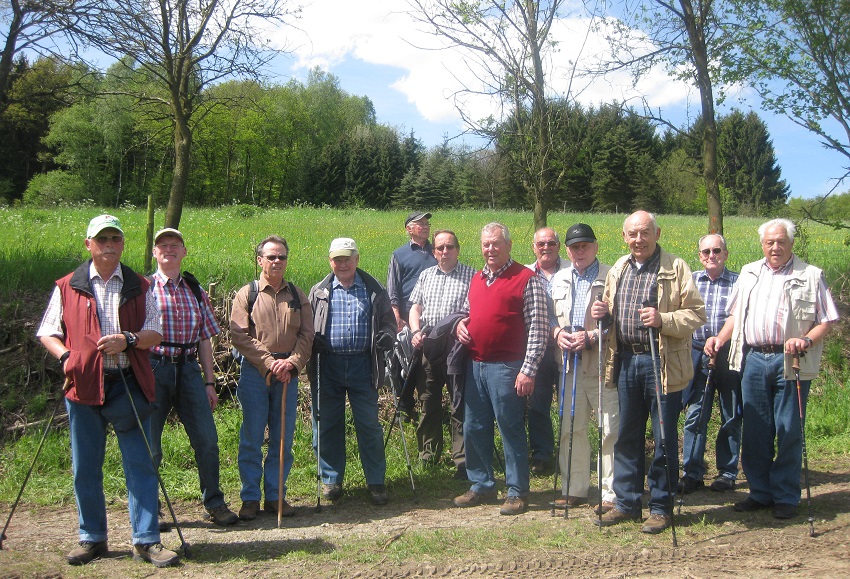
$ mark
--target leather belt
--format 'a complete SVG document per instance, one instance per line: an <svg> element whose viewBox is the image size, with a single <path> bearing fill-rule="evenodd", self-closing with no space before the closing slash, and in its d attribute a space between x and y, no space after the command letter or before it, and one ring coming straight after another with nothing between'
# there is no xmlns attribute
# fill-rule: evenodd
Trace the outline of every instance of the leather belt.
<svg viewBox="0 0 850 579"><path fill-rule="evenodd" d="M762 345L756 346L752 345L748 345L750 350L764 354L769 354L784 353L784 345Z"/></svg>
<svg viewBox="0 0 850 579"><path fill-rule="evenodd" d="M133 372L132 367L128 367L124 368L106 369L104 371L104 381L110 382L118 380L122 378L122 376L125 378L129 378L133 376Z"/></svg>
<svg viewBox="0 0 850 579"><path fill-rule="evenodd" d="M653 351L650 345L638 344L623 344L622 347L623 351L630 352L635 355L642 354L649 354Z"/></svg>
<svg viewBox="0 0 850 579"><path fill-rule="evenodd" d="M291 353L292 352L286 352L282 353L278 352L271 352L273 359L284 359L290 357Z"/></svg>
<svg viewBox="0 0 850 579"><path fill-rule="evenodd" d="M158 354L150 353L150 358L165 364L176 364L195 361L197 358L197 354L180 355L168 356Z"/></svg>

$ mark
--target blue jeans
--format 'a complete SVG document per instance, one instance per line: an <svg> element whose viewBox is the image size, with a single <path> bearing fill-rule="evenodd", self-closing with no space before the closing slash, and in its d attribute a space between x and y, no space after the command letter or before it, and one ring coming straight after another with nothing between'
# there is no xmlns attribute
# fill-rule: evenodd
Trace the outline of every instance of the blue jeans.
<svg viewBox="0 0 850 579"><path fill-rule="evenodd" d="M665 444L662 445L652 357L648 354L633 354L629 352L621 352L618 391L620 414L620 427L618 439L614 448L614 477L613 490L617 497L617 509L636 516L641 514L645 466L645 436L647 419L651 416L655 453L646 477L650 492L649 510L651 514L671 515L671 493L675 491L676 481L667 478L674 478L678 472L678 448L677 419L681 409L681 391L660 395ZM662 446L666 446L666 462ZM669 472L666 465L669 461Z"/></svg>
<svg viewBox="0 0 850 579"><path fill-rule="evenodd" d="M551 415L551 410L555 385L559 383L557 365L552 352L548 349L535 376L534 391L528 398L527 416L528 442L532 460L538 460L551 461L554 453L554 432Z"/></svg>
<svg viewBox="0 0 850 579"><path fill-rule="evenodd" d="M79 520L79 541L101 542L107 540L107 516L103 484L103 470L108 422L100 413L101 407L81 404L65 399L69 418L74 488ZM142 420L143 431L136 427L124 432L116 432L128 494L128 504L133 544L159 543L160 539L158 528L158 479L145 440L150 440L150 418ZM124 388L124 382L120 380L107 383L106 388ZM132 376L126 379L130 388L136 388L136 380Z"/></svg>
<svg viewBox="0 0 850 579"><path fill-rule="evenodd" d="M750 498L764 504L781 504L798 505L801 494L800 478L802 463L802 435L795 380L784 379L784 353L766 354L750 351L746 356L742 373L743 418L744 426L741 457L743 469L750 487ZM801 380L802 411L804 417L810 382Z"/></svg>
<svg viewBox="0 0 850 579"><path fill-rule="evenodd" d="M468 478L472 483L471 490L478 493L491 494L496 492L492 462L494 450L494 420L498 427L502 439L505 457L507 496L523 497L529 493L528 447L524 421L526 401L516 393L515 382L523 360L508 362L470 362L467 369L464 396L465 405L464 424L464 436L466 447L466 465Z"/></svg>
<svg viewBox="0 0 850 579"><path fill-rule="evenodd" d="M322 482L326 484L342 484L345 476L346 460L346 436L345 403L347 394L354 422L359 453L367 485L384 485L386 470L386 462L383 443L383 431L378 418L378 392L372 384L370 355L322 353L319 357L320 363L318 379L320 413L317 427L315 405L313 409L313 447L316 454L319 435L321 437L319 458ZM314 385L312 400L317 399Z"/></svg>
<svg viewBox="0 0 850 579"><path fill-rule="evenodd" d="M705 357L701 348L694 347L691 352L694 366L694 378L683 393L683 403L686 408L683 443L683 475L702 481L706 472L706 466L703 458L706 446L707 426L711 417L715 390L718 395L721 416L720 425L715 443L716 455L716 466L719 476L732 480L737 479L742 419L740 407L741 395L741 379L739 373L729 370L728 365L728 343L717 355L714 369L712 373L712 382L705 396L705 409L701 410L708 372L704 365ZM704 414L700 423L700 411Z"/></svg>
<svg viewBox="0 0 850 579"><path fill-rule="evenodd" d="M156 382L156 398L158 407L151 416L151 425L152 433L151 446L155 463L158 469L162 460L161 440L163 429L172 408L176 410L178 416L184 427L194 452L204 506L211 509L224 504L224 497L219 484L219 450L217 433L201 370L198 361L185 362L180 373L181 384L178 392L177 387L177 372L181 368L178 364L150 359Z"/></svg>
<svg viewBox="0 0 850 579"><path fill-rule="evenodd" d="M238 456L238 466L242 484L240 495L242 501L261 501L260 482L263 481L263 494L266 501L277 501L279 497L278 490L282 393L284 384L274 378L270 387L266 385L264 378L252 364L245 359L241 366L237 395L243 411L243 422L240 429ZM297 376L289 381L287 392L285 426L283 494L286 495L286 482L293 463L292 449L298 401L298 381ZM269 430L268 452L263 460L262 449L266 425Z"/></svg>

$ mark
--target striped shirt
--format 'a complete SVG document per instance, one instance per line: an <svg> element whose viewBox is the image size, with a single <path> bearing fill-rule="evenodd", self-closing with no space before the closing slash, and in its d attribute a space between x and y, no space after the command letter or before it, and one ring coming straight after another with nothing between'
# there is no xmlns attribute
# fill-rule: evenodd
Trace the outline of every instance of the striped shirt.
<svg viewBox="0 0 850 579"><path fill-rule="evenodd" d="M649 345L649 334L641 320L639 311L645 301L649 301L651 307L657 307L657 277L660 266L660 257L661 249L659 245L648 261L641 265L636 262L633 257L629 258L624 268L620 279L615 302L615 317L618 321L618 338L623 345Z"/></svg>
<svg viewBox="0 0 850 579"><path fill-rule="evenodd" d="M475 272L473 268L459 262L450 272L444 272L438 265L426 269L421 273L410 297L410 303L422 305L422 313L420 319L420 327L433 326L445 317L462 309L468 293L470 283Z"/></svg>
<svg viewBox="0 0 850 579"><path fill-rule="evenodd" d="M191 344L208 339L220 333L220 328L206 292L202 291L203 301L203 310L199 305L198 301L188 283L181 275L176 282L159 270L151 276L150 292L154 295L160 311L164 342ZM157 345L151 348L151 352L161 355L174 356L183 353L179 347ZM184 353L193 354L198 349L196 345Z"/></svg>
<svg viewBox="0 0 850 579"><path fill-rule="evenodd" d="M587 267L584 274L579 274L578 269L572 268L573 287L572 296L571 325L574 327L584 327L587 308L590 297L590 287L595 280L599 272L599 260L594 260L593 264Z"/></svg>
<svg viewBox="0 0 850 579"><path fill-rule="evenodd" d="M717 335L725 323L728 316L726 310L728 299L738 278L738 273L730 271L724 267L722 272L716 279L712 280L705 270L693 272L692 276L706 306L707 323L695 331L693 337L693 346L702 349L706 339Z"/></svg>
<svg viewBox="0 0 850 579"><path fill-rule="evenodd" d="M327 323L329 344L332 352L342 354L366 353L369 349L370 337L371 302L365 285L360 275L356 273L354 281L349 288L345 289L335 276L331 281L331 293Z"/></svg>

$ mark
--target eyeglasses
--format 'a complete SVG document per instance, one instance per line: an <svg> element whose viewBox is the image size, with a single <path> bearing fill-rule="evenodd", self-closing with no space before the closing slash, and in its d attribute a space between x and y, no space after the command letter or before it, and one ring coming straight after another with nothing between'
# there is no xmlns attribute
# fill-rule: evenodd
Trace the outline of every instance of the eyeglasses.
<svg viewBox="0 0 850 579"><path fill-rule="evenodd" d="M277 261L285 261L288 259L288 255L284 254L282 255L268 255L263 257L268 261L272 262Z"/></svg>
<svg viewBox="0 0 850 579"><path fill-rule="evenodd" d="M453 250L457 248L457 245L451 244L445 244L447 245L443 245L435 247L435 250L440 252Z"/></svg>
<svg viewBox="0 0 850 579"><path fill-rule="evenodd" d="M717 247L713 247L715 248L708 248L700 250L700 253L704 256L708 257L711 254L717 255L721 253L724 249Z"/></svg>
<svg viewBox="0 0 850 579"><path fill-rule="evenodd" d="M541 248L550 247L554 247L558 245L558 242L554 240L550 240L546 241L541 241L535 242L536 247Z"/></svg>
<svg viewBox="0 0 850 579"><path fill-rule="evenodd" d="M181 244L173 243L175 244L157 244L159 245L155 246L161 250L177 250L182 247L184 246Z"/></svg>
<svg viewBox="0 0 850 579"><path fill-rule="evenodd" d="M123 241L124 237L121 235L116 235L108 236L102 235L91 238L101 245L105 244L110 241L117 244Z"/></svg>

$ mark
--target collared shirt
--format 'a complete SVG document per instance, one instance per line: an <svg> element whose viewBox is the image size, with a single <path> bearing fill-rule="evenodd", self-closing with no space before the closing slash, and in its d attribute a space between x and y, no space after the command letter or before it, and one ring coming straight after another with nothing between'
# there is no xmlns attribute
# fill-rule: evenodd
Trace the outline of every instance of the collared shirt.
<svg viewBox="0 0 850 579"><path fill-rule="evenodd" d="M551 280L555 273L570 266L572 264L567 260L562 260L559 255L556 262L556 267L552 275L550 275L542 269L539 266L537 261L531 264L527 264L524 266L534 271L536 276L539 278L548 296L550 291Z"/></svg>
<svg viewBox="0 0 850 579"><path fill-rule="evenodd" d="M546 350L548 337L549 302L547 294L538 276L532 276L524 288L523 297L523 310L524 322L528 332L526 354L520 372L530 377L535 376ZM507 263L493 273L486 264L479 274L486 281L487 286L491 286L499 276L515 262L509 258ZM469 312L469 301L467 295L462 311Z"/></svg>
<svg viewBox="0 0 850 579"><path fill-rule="evenodd" d="M191 288L183 277L178 275L177 283L159 270L151 276L151 291L155 298L160 311L163 334L163 342L189 344L208 339L220 333L220 328L206 292L202 292L203 300L203 309L199 304ZM183 353L192 354L196 352L197 346L190 348L184 352L178 347L157 345L151 348L152 353L168 356L175 356Z"/></svg>
<svg viewBox="0 0 850 579"><path fill-rule="evenodd" d="M585 269L584 274L580 274L577 269L572 268L573 288L572 294L571 325L574 327L585 327L585 319L588 302L590 298L589 291L599 272L599 261L595 259L593 263Z"/></svg>
<svg viewBox="0 0 850 579"><path fill-rule="evenodd" d="M465 302L475 270L459 261L451 271L445 272L437 265L424 270L420 275L410 297L410 303L422 305L422 313L420 317L420 323L421 327L429 326L433 327L446 316L461 310Z"/></svg>
<svg viewBox="0 0 850 579"><path fill-rule="evenodd" d="M422 247L411 240L406 244L393 251L389 265L386 289L392 306L397 307L406 319L409 308L409 298L421 272L426 268L436 265L437 261L433 254L433 246L427 240Z"/></svg>
<svg viewBox="0 0 850 579"><path fill-rule="evenodd" d="M712 280L705 270L693 272L692 276L699 292L706 306L707 323L694 332L693 341L693 346L701 349L708 337L716 336L725 323L728 316L726 310L728 299L738 278L738 273L731 271L724 267L722 272L716 279Z"/></svg>
<svg viewBox="0 0 850 579"><path fill-rule="evenodd" d="M793 271L793 256L787 263L777 270L773 270L765 259L759 269L758 280L750 294L747 306L744 327L744 339L746 344L753 346L782 345L786 339L784 331L786 321L791 313L784 286L786 281ZM835 321L839 317L822 277L817 289L815 307L816 323ZM728 315L733 311L738 295L737 285L729 298L726 310Z"/></svg>
<svg viewBox="0 0 850 579"><path fill-rule="evenodd" d="M331 295L329 305L327 328L330 347L333 352L343 354L362 353L368 351L370 342L370 332L371 304L365 284L358 273L349 289L344 288L334 275L331 281Z"/></svg>
<svg viewBox="0 0 850 579"><path fill-rule="evenodd" d="M657 307L657 275L659 271L661 247L657 246L656 250L649 260L643 264L638 264L631 256L623 271L620 281L615 302L618 337L621 342L626 345L649 345L649 334L640 318L639 310L643 307L643 303L648 300L653 307Z"/></svg>
<svg viewBox="0 0 850 579"><path fill-rule="evenodd" d="M121 333L118 310L124 281L120 264L107 281L100 276L92 262L88 270L97 307L97 313L102 336ZM54 336L64 340L64 331L62 327L63 306L59 289L57 286L52 295L36 336ZM146 296L146 315L142 330L150 330L162 334L159 312L154 296L148 292ZM125 353L121 352L116 355L104 355L103 362L105 369L125 368L129 366L129 359Z"/></svg>

